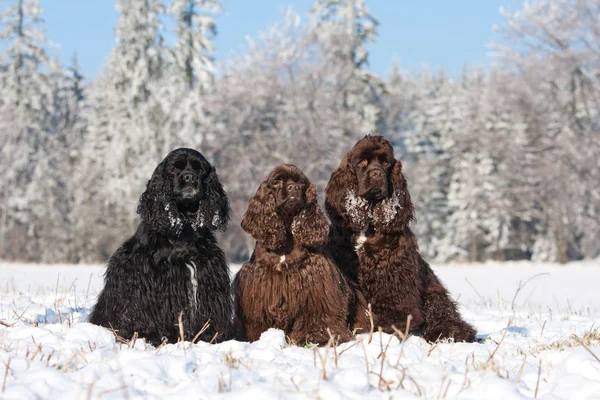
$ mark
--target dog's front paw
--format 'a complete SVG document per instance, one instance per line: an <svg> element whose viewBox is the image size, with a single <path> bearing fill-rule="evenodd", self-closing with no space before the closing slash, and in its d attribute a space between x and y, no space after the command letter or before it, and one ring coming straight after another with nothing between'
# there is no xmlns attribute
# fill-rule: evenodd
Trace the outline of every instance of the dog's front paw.
<svg viewBox="0 0 600 400"><path fill-rule="evenodd" d="M477 341L476 334L476 330L469 324L463 321L457 322L453 321L439 326L426 329L424 335L423 335L425 339L431 342L444 339L452 338L456 342L467 342L471 343Z"/></svg>

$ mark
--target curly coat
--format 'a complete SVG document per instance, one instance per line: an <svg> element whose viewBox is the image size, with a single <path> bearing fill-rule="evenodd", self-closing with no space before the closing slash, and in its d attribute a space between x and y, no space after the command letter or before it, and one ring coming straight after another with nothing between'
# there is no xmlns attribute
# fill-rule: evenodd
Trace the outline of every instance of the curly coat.
<svg viewBox="0 0 600 400"><path fill-rule="evenodd" d="M115 330L122 338L130 339L135 332L153 345L161 344L166 338L170 343L179 340L179 317L181 313L185 340L192 340L207 321L210 325L198 340L210 341L216 334L219 341L230 336L232 306L229 270L226 259L215 238L213 231L224 229L229 219L228 199L220 183L214 167L197 151L190 149L177 149L172 152L157 166L140 199L138 210L141 221L134 235L118 248L109 260L105 274L105 285L89 318L89 322ZM174 187L186 185L189 180L196 189L196 197L182 201L174 192Z"/></svg>
<svg viewBox="0 0 600 400"><path fill-rule="evenodd" d="M393 326L404 331L408 315L412 316L410 327L412 333L418 334L430 341L450 337L458 341L475 341L476 330L463 320L448 292L419 252L417 241L409 226L415 215L406 180L402 173L402 163L394 158L393 149L389 141L380 136L365 136L343 158L338 168L332 173L326 189L326 211L332 223L328 247L337 264L348 278L357 283L367 301L371 305L376 318L376 324L389 333L393 332ZM368 197L369 178L376 179L378 174L375 170L384 171L383 198L378 201Z"/></svg>
<svg viewBox="0 0 600 400"><path fill-rule="evenodd" d="M234 318L238 340L258 341L261 333L272 327L283 330L292 343L326 343L330 337L328 330L342 342L351 339L351 328L366 329L368 325L365 300L359 291L350 286L323 248L327 240L329 228L325 217L317 202L317 189L298 168L292 165L280 165L273 170L261 184L254 197L250 199L242 223L242 228L256 239L256 246L250 260L244 264L234 279L235 314ZM277 212L275 198L271 183L275 177L289 178L306 183L304 207L294 216L291 225L287 226Z"/></svg>

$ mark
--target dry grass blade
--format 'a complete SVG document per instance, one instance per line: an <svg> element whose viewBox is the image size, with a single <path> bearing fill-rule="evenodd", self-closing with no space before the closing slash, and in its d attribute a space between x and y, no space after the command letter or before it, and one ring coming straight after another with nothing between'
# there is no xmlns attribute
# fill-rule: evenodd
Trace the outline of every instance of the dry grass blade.
<svg viewBox="0 0 600 400"><path fill-rule="evenodd" d="M7 327L11 327L15 324L10 324L5 322L5 321L0 320L0 325Z"/></svg>
<svg viewBox="0 0 600 400"><path fill-rule="evenodd" d="M155 354L158 354L162 347L166 345L168 343L168 339L166 338L164 338L164 339L161 343L156 349Z"/></svg>
<svg viewBox="0 0 600 400"><path fill-rule="evenodd" d="M363 349L364 356L366 368L366 372L368 376L369 373L369 369L368 360L367 356L366 347L363 340L361 342Z"/></svg>
<svg viewBox="0 0 600 400"><path fill-rule="evenodd" d="M546 325L547 321L545 320L541 329L540 336L542 336Z"/></svg>
<svg viewBox="0 0 600 400"><path fill-rule="evenodd" d="M510 319L505 329L502 337L497 346L494 350L490 355L487 361L488 362L492 360L493 360L494 356L500 347L504 340L508 332L508 330L512 323L512 319L511 321Z"/></svg>
<svg viewBox="0 0 600 400"><path fill-rule="evenodd" d="M386 387L389 392L390 388L389 390L389 384L388 382L384 380L383 375L384 364L385 362L387 349L393 336L390 336L390 339L387 344L385 350L384 350L383 346L382 329L380 326L378 330L380 337L380 344L381 348L380 353L377 358L381 358L381 365L379 375L379 380L378 387L381 391L382 387Z"/></svg>
<svg viewBox="0 0 600 400"><path fill-rule="evenodd" d="M64 366L63 370L66 371L70 369L70 365L76 358L79 354L79 352L76 352L68 359L64 365Z"/></svg>
<svg viewBox="0 0 600 400"><path fill-rule="evenodd" d="M443 376L442 381L441 380L439 391L437 396L437 400L441 399L442 397L444 386L445 383L447 378L446 376Z"/></svg>
<svg viewBox="0 0 600 400"><path fill-rule="evenodd" d="M336 340L334 335L331 332L329 328L327 328L327 331L330 337L329 336L328 346L330 342L331 343L334 354L334 364L335 368L338 368L338 363L337 344L337 340Z"/></svg>
<svg viewBox="0 0 600 400"><path fill-rule="evenodd" d="M98 394L98 399L102 398L103 397L108 394L123 390L127 391L127 386L125 385L123 385L113 389L108 389L103 391Z"/></svg>
<svg viewBox="0 0 600 400"><path fill-rule="evenodd" d="M449 388L452 382L452 381L453 380L449 379L448 383L444 392L442 396L442 398L446 398L448 393Z"/></svg>
<svg viewBox="0 0 600 400"><path fill-rule="evenodd" d="M515 381L515 384L518 384L520 381L522 377L522 375L524 371L525 364L527 359L527 355L526 354L519 370L517 378Z"/></svg>
<svg viewBox="0 0 600 400"><path fill-rule="evenodd" d="M369 318L370 324L370 330L368 340L368 344L370 344L371 343L374 330L374 320L371 305L369 302L368 307L367 314Z"/></svg>
<svg viewBox="0 0 600 400"><path fill-rule="evenodd" d="M205 323L198 333L195 335L190 344L188 347L188 350L193 345L200 336L203 333L209 328L210 324L210 319L205 322Z"/></svg>
<svg viewBox="0 0 600 400"><path fill-rule="evenodd" d="M429 357L432 353L438 346L440 341L441 333L436 340L429 349L426 357Z"/></svg>
<svg viewBox="0 0 600 400"><path fill-rule="evenodd" d="M422 392L420 387L414 378L407 374L406 377L407 378L412 381L412 382L415 386L417 390L418 394L419 398L420 397L422 396Z"/></svg>
<svg viewBox="0 0 600 400"><path fill-rule="evenodd" d="M468 387L469 380L468 377L469 370L468 365L469 364L465 363L465 374L464 378L463 383L458 393L458 394L461 393L464 389Z"/></svg>
<svg viewBox="0 0 600 400"><path fill-rule="evenodd" d="M31 360L35 360L34 359L39 353L41 353L42 349L42 345L40 343L37 347L36 351L31 355Z"/></svg>
<svg viewBox="0 0 600 400"><path fill-rule="evenodd" d="M537 380L535 391L534 398L537 398L538 394L539 385L540 381L542 364L542 360L540 360L539 363L538 375Z"/></svg>
<svg viewBox="0 0 600 400"><path fill-rule="evenodd" d="M5 391L5 387L9 369L10 369L10 365L12 358L9 358L7 362L6 364L5 362L6 369L5 367L5 372L2 385L1 392L4 393Z"/></svg>
<svg viewBox="0 0 600 400"><path fill-rule="evenodd" d="M402 344L400 350L398 358L396 365L396 367L399 365L401 357L402 357L405 343L408 337L408 332L409 332L412 319L412 315L409 314L407 317L406 328L405 326L405 331L404 333L400 331L394 326L392 324L392 327L396 334L400 336L402 340Z"/></svg>
<svg viewBox="0 0 600 400"><path fill-rule="evenodd" d="M323 380L327 380L326 365L326 359L327 355L323 356L319 350L320 349L315 348L316 353L318 356L321 363L322 371L322 378Z"/></svg>
<svg viewBox="0 0 600 400"><path fill-rule="evenodd" d="M183 311L179 312L178 321L179 338L180 342L184 342L184 329L182 315L183 317Z"/></svg>
<svg viewBox="0 0 600 400"><path fill-rule="evenodd" d="M465 277L465 280L467 283L473 290L478 296L482 301L485 306L485 298L480 294L472 283Z"/></svg>
<svg viewBox="0 0 600 400"><path fill-rule="evenodd" d="M21 314L16 314L18 313L14 310L12 310L14 315L18 318L17 319L26 323L29 323L33 325L33 321L24 318L24 315L28 310L33 303L34 302L30 302L28 306L25 308Z"/></svg>
<svg viewBox="0 0 600 400"><path fill-rule="evenodd" d="M48 356L46 360L46 366L48 367L50 365L50 361L54 354L55 354L55 350L53 350Z"/></svg>
<svg viewBox="0 0 600 400"><path fill-rule="evenodd" d="M548 275L548 273L541 273L532 276L525 281L526 282L519 281L519 285L512 300L511 305L511 309L514 314L515 308L515 302L518 295L523 288L531 281L541 276Z"/></svg>
<svg viewBox="0 0 600 400"><path fill-rule="evenodd" d="M356 340L356 341L339 352L339 356L340 356L345 352L356 346L359 343L363 341L360 339L358 340Z"/></svg>
<svg viewBox="0 0 600 400"><path fill-rule="evenodd" d="M132 337L129 342L128 347L130 348L134 348L137 340L138 338L138 333L136 330L132 336Z"/></svg>
<svg viewBox="0 0 600 400"><path fill-rule="evenodd" d="M119 335L118 334L119 331L118 330L113 328L111 324L109 322L110 328L108 328L113 334L115 336L115 340L121 344L128 344L128 340L124 338Z"/></svg>
<svg viewBox="0 0 600 400"><path fill-rule="evenodd" d="M576 340L583 346L585 350L586 350L599 362L600 362L600 358L594 353L592 351L583 341L582 339L577 338Z"/></svg>

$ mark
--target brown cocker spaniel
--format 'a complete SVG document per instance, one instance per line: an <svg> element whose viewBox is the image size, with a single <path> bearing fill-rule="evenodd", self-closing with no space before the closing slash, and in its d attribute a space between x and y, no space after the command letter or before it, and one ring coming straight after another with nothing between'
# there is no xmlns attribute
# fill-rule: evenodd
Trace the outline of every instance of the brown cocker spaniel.
<svg viewBox="0 0 600 400"><path fill-rule="evenodd" d="M411 332L423 336L426 340L434 341L440 338L452 338L456 341L476 341L476 330L463 320L448 292L419 252L416 238L409 227L410 221L414 219L414 210L400 161L395 159L392 145L382 136L365 136L344 157L339 167L332 174L326 190L326 211L332 223L328 248L342 272L351 280L357 283L376 317L376 325L381 326L385 332L393 333L392 325L404 332L408 315L412 315Z"/></svg>
<svg viewBox="0 0 600 400"><path fill-rule="evenodd" d="M317 202L317 191L300 169L292 165L280 165L273 170L261 184L255 195L250 201L242 222L242 228L256 239L256 246L250 260L244 264L235 277L233 285L235 296L235 329L239 340L257 341L264 330L275 328L283 330L292 343L326 343L330 337L328 330L341 342L350 340L352 328L367 329L366 304L360 292L352 289L332 260L323 250L329 231L327 220Z"/></svg>

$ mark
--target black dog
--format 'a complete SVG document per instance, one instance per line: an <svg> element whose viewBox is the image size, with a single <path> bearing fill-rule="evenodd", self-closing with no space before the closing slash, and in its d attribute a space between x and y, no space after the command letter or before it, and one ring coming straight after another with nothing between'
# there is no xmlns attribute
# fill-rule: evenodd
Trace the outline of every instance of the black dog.
<svg viewBox="0 0 600 400"><path fill-rule="evenodd" d="M232 309L229 270L225 257L211 231L225 229L229 216L228 200L213 166L198 151L181 148L173 151L157 166L141 197L137 211L141 218L141 222L134 236L125 242L110 258L105 275L105 285L89 318L89 322L116 330L119 336L128 339L136 333L155 346L163 341L176 342L180 336L179 317L181 313L185 340L192 340L207 321L210 325L198 339L208 341L216 335L218 340L227 339L230 332Z"/></svg>

